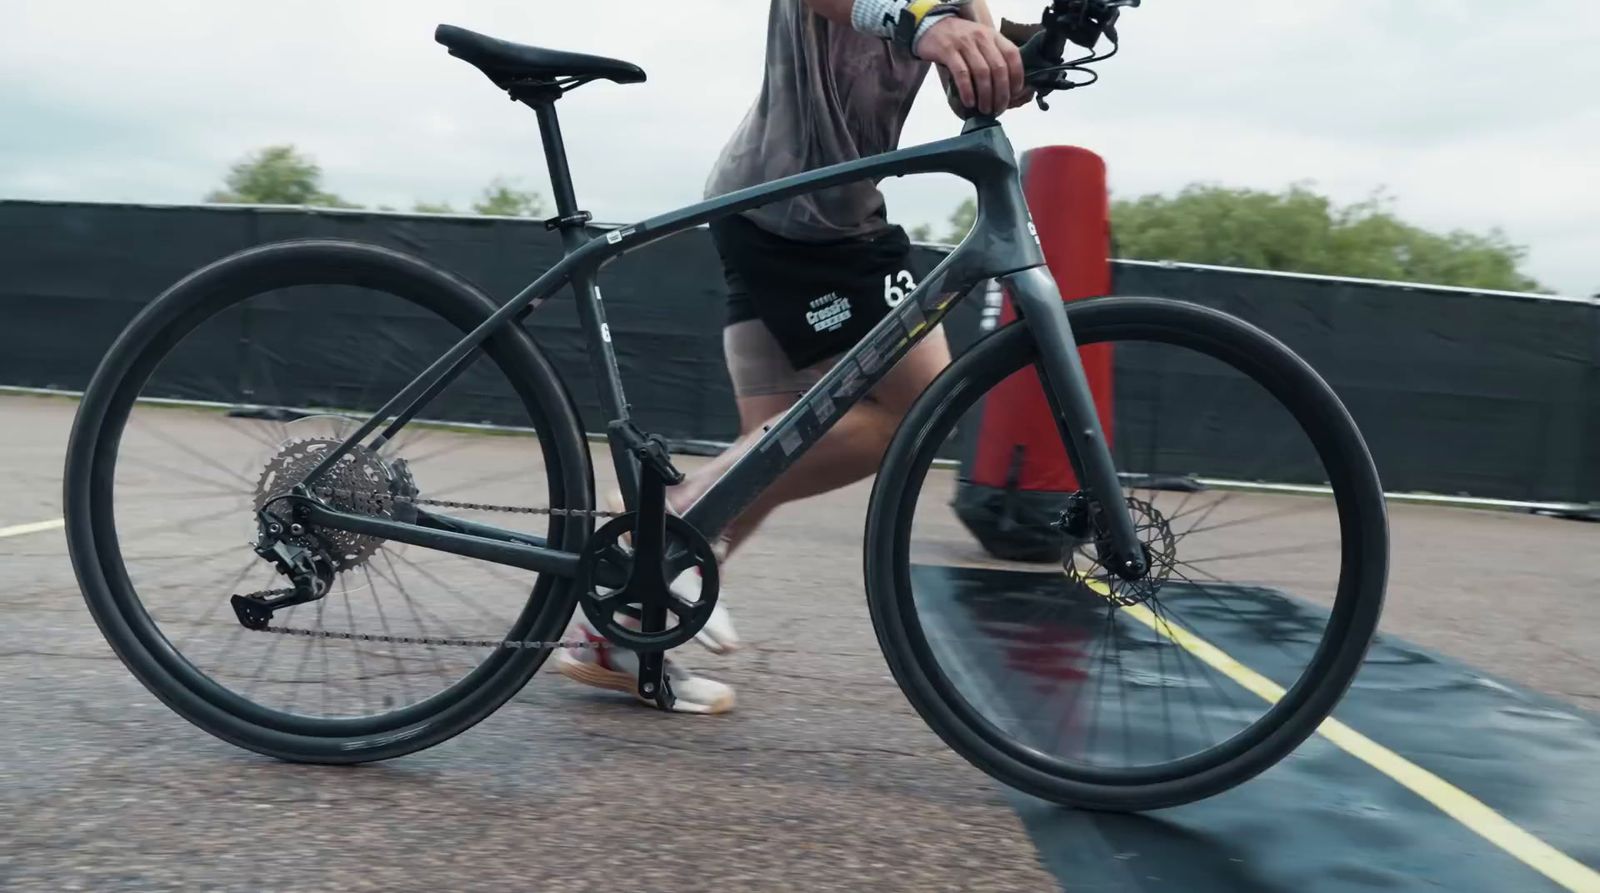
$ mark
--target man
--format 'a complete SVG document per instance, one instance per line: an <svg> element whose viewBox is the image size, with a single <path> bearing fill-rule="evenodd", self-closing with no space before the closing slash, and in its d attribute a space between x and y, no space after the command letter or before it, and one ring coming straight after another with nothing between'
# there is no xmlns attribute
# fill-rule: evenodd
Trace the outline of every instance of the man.
<svg viewBox="0 0 1600 893"><path fill-rule="evenodd" d="M707 183L709 197L816 168L893 150L930 64L937 64L965 107L994 116L1026 99L1018 47L998 33L984 0L942 4L933 0L771 0L762 93L723 151ZM723 263L730 296L723 346L740 413L742 436L733 447L667 492L671 510L684 511L808 389L920 279L904 229L888 223L884 199L875 182L862 181L757 208L712 224L711 233ZM718 553L726 557L779 505L846 486L874 473L903 414L951 358L942 331L922 341L880 384L726 530ZM580 622L579 629L595 648L557 653L557 670L576 681L632 693L637 689L637 656L614 648ZM718 713L733 709L734 690L669 659L667 667L679 712ZM739 643L722 600L697 640L716 653L728 653ZM699 594L692 572L673 584L689 600Z"/></svg>

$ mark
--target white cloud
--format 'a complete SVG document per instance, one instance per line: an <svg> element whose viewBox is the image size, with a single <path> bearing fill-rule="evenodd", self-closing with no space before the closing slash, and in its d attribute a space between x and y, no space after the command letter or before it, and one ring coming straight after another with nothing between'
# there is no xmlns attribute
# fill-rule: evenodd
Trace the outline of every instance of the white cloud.
<svg viewBox="0 0 1600 893"><path fill-rule="evenodd" d="M232 160L263 143L293 141L321 161L329 189L363 203L407 206L416 198L464 203L494 175L513 175L543 189L546 183L533 116L431 40L433 26L443 20L513 40L627 58L650 72L645 85L587 85L560 105L580 199L602 219L634 219L694 201L715 153L756 94L761 69L767 5L753 0L688 0L670 5L618 0L428 3L415 0L105 3L14 4L0 45L0 196L128 201L193 201L215 186ZM1600 8L1579 0L1491 3L1486 0L1246 0L1178 3L1155 0L1124 16L1124 53L1102 67L1099 86L1055 100L1048 115L1029 108L1012 113L1007 124L1018 149L1053 143L1086 145L1106 156L1117 194L1173 189L1197 180L1273 188L1307 178L1343 201L1386 187L1406 216L1432 227L1501 228L1531 247L1529 271L1556 288L1585 295L1599 290L1600 108L1592 94L1600 79ZM958 181L915 178L886 185L892 210L903 223L939 222L964 192ZM907 143L947 136L957 129L931 83L906 130ZM1038 0L990 0L1000 13L1018 20L1035 16Z"/></svg>

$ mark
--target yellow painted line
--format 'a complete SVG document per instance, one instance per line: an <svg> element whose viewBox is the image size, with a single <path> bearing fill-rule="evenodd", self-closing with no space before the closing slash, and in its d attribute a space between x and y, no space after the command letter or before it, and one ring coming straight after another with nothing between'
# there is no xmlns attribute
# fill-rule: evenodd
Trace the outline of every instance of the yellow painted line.
<svg viewBox="0 0 1600 893"><path fill-rule="evenodd" d="M64 528L64 519L54 519L50 520L6 527L0 527L0 539Z"/></svg>
<svg viewBox="0 0 1600 893"><path fill-rule="evenodd" d="M1330 716L1316 730L1336 746L1394 780L1480 836L1571 892L1578 893L1600 893L1600 873L1566 855L1447 781L1386 748ZM1143 604L1120 608L1128 615L1172 641L1203 662L1269 703L1277 703L1286 690L1189 630L1158 617ZM1099 581L1086 581L1104 596L1109 593Z"/></svg>

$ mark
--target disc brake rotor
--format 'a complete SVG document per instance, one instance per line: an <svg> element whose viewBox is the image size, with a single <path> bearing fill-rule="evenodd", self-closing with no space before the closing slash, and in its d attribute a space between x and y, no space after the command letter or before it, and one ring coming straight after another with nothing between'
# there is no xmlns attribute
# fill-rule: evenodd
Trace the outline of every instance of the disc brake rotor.
<svg viewBox="0 0 1600 893"><path fill-rule="evenodd" d="M1114 554L1100 518L1093 519L1096 536L1093 542L1075 546L1063 563L1065 572L1069 579L1087 586L1113 602L1126 606L1141 604L1153 597L1170 577L1175 560L1176 542L1168 521L1151 503L1129 496L1126 501L1149 569L1143 578L1128 580L1108 570L1100 556Z"/></svg>

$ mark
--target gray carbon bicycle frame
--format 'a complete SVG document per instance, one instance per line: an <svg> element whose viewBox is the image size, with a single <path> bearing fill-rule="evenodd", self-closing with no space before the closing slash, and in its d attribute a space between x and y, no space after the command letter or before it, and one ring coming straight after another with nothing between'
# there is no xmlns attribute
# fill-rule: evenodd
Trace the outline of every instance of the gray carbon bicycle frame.
<svg viewBox="0 0 1600 893"><path fill-rule="evenodd" d="M379 409L306 477L308 486L354 446L388 423L369 446L376 448L389 440L471 363L478 348L502 326L516 324L569 282L573 288L606 412L616 422L629 417L596 277L603 265L625 253L687 229L773 201L863 179L940 172L958 175L975 187L978 211L973 231L741 457L683 516L708 539L713 539L813 445L965 296L983 281L1000 278L1040 348L1039 368L1079 479L1105 512L1118 562L1133 561L1142 571L1143 557L1099 421L1059 291L1047 268L1021 188L1015 154L999 123L992 119L974 118L957 137L799 174L728 194L587 239L572 228L562 230L567 255L488 318ZM306 508L309 522L570 578L576 573L577 553L550 549L537 536L435 515L427 526L340 512L313 501ZM559 130L552 105L537 107L560 215L577 213ZM636 504L639 467L613 437L611 449L629 506Z"/></svg>

